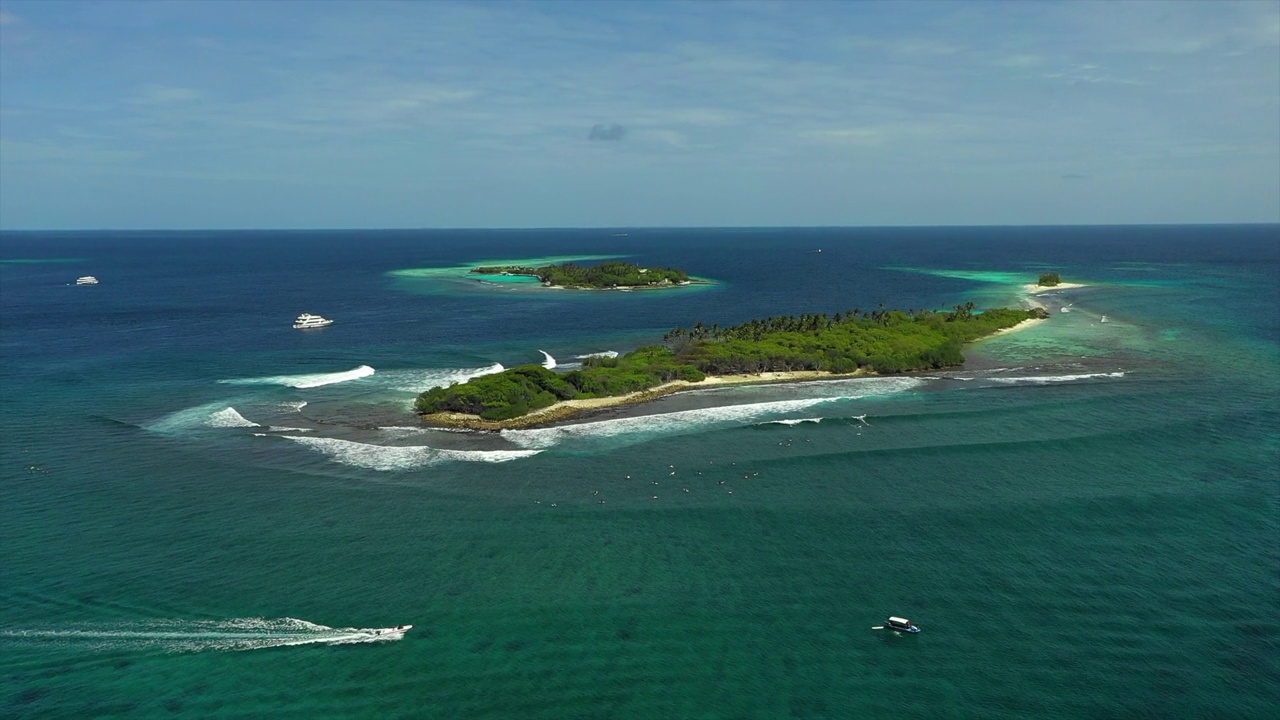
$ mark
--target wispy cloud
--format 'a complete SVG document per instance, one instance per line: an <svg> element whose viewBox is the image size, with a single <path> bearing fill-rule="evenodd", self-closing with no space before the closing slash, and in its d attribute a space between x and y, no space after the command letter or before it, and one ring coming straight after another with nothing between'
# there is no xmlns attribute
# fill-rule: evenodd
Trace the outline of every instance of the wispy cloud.
<svg viewBox="0 0 1280 720"><path fill-rule="evenodd" d="M595 124L591 129L587 136L589 140L602 141L620 141L625 138L627 131L623 126L616 124Z"/></svg>
<svg viewBox="0 0 1280 720"><path fill-rule="evenodd" d="M138 105L164 106L189 103L201 99L203 93L193 88L158 85L148 85L135 95L129 99L129 102Z"/></svg>

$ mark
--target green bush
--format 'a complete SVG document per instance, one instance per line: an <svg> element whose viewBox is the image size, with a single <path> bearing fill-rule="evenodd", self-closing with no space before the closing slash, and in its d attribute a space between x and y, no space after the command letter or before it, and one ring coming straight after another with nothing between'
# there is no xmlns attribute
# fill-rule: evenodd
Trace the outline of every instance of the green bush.
<svg viewBox="0 0 1280 720"><path fill-rule="evenodd" d="M667 334L667 340L680 351L662 345L644 346L618 358L589 358L580 369L561 375L537 365L521 366L445 388L434 388L419 395L414 404L420 414L447 411L477 415L490 420L510 419L573 397L611 397L644 390L675 380L699 382L707 375L744 374L779 371L822 370L843 373L864 369L881 373L894 373L950 367L963 363L962 345L1037 315L1035 311L1000 308L981 311L968 303L956 306L954 312L878 310L827 315L780 316L724 328L697 325L693 330L678 328Z"/></svg>

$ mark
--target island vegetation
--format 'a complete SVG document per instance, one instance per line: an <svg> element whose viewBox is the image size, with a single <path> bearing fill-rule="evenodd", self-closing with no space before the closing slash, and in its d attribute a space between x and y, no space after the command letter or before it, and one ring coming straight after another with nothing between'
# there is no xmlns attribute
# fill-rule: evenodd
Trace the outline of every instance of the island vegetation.
<svg viewBox="0 0 1280 720"><path fill-rule="evenodd" d="M621 357L586 357L581 369L560 374L536 365L521 366L456 385L428 390L417 397L415 408L420 414L461 413L495 421L512 419L565 400L617 396L649 389L673 381L699 382L707 375L806 371L895 373L951 367L963 363L962 344L1047 314L1042 308L1023 310L1002 308L978 311L971 302L947 312L927 310L853 310L838 313L764 318L728 327L696 325L667 332L663 344L642 347Z"/></svg>
<svg viewBox="0 0 1280 720"><path fill-rule="evenodd" d="M1057 286L1062 283L1060 273L1056 272L1048 272L1046 273L1041 273L1037 284L1038 286L1051 287Z"/></svg>
<svg viewBox="0 0 1280 720"><path fill-rule="evenodd" d="M473 268L469 274L482 275L515 275L535 277L545 285L555 287L601 289L621 288L654 287L690 284L691 278L685 271L675 268L645 268L635 264L616 261L609 261L591 266L585 266L568 263L539 267L515 266L489 266Z"/></svg>

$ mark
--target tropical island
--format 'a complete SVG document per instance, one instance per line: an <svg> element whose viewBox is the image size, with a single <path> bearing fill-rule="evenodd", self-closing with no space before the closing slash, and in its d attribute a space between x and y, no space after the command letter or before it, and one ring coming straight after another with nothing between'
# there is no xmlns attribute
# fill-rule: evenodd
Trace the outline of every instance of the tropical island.
<svg viewBox="0 0 1280 720"><path fill-rule="evenodd" d="M547 287L582 289L621 289L680 286L690 284L695 281L684 271L676 268L645 268L632 263L610 261L592 266L584 266L568 263L538 267L516 266L491 266L475 267L469 271L469 275L494 276L522 276L535 278Z"/></svg>
<svg viewBox="0 0 1280 720"><path fill-rule="evenodd" d="M693 386L729 381L754 382L908 372L958 366L964 362L961 345L1049 315L1043 308L977 310L972 301L947 312L928 310L853 310L838 313L764 318L728 327L698 325L668 331L661 345L644 346L620 357L587 357L581 369L561 374L536 365L521 366L447 387L435 387L417 396L414 408L430 425L490 430L558 422L598 406L638 402Z"/></svg>
<svg viewBox="0 0 1280 720"><path fill-rule="evenodd" d="M1032 295L1043 293L1052 290L1062 290L1077 289L1086 286L1079 283L1063 282L1060 273L1056 272L1046 272L1040 274L1037 283L1025 285L1024 289Z"/></svg>

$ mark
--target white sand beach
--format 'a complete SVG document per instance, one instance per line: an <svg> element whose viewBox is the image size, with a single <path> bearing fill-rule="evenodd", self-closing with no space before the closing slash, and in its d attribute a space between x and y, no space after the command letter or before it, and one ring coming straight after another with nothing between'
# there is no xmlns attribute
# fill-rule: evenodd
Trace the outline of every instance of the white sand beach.
<svg viewBox="0 0 1280 720"><path fill-rule="evenodd" d="M1024 290L1031 295L1035 295L1054 291L1074 289L1086 287L1086 284L1076 283L1067 283L1063 282L1053 286L1043 286L1036 284L1027 284L1023 286Z"/></svg>

